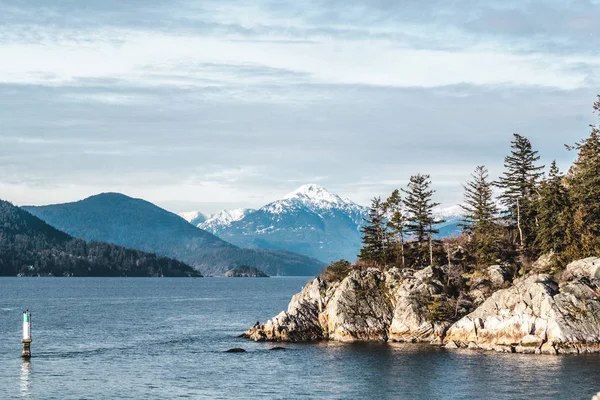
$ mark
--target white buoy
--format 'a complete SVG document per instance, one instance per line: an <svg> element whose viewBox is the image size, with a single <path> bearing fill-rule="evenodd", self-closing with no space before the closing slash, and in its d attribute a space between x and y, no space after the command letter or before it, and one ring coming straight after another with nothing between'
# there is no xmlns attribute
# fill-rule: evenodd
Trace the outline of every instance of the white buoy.
<svg viewBox="0 0 600 400"><path fill-rule="evenodd" d="M23 347L22 357L27 358L31 357L30 345L32 341L31 336L31 314L28 310L23 313L23 335L22 339Z"/></svg>

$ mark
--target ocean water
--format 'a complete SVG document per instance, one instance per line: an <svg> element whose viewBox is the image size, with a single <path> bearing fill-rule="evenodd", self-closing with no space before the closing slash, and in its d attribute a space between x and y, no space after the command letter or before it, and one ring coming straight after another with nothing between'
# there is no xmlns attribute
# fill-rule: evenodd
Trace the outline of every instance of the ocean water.
<svg viewBox="0 0 600 400"><path fill-rule="evenodd" d="M285 351L270 351L275 344L250 342L238 336L257 320L266 320L286 308L289 300L307 282L307 278L287 277L258 279L228 278L170 279L114 278L0 278L0 399L140 399L163 398L201 399L425 399L588 399L600 389L600 356L539 356L463 351L449 351L429 345L384 344L353 345L330 343L308 344L283 344ZM24 308L32 311L32 359L28 362L21 360L21 321ZM247 353L225 353L233 347L243 347Z"/></svg>

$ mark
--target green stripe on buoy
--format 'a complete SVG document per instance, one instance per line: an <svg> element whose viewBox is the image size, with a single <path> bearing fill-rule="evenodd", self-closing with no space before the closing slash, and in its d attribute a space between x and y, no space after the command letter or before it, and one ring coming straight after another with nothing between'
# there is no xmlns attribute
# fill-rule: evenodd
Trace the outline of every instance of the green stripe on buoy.
<svg viewBox="0 0 600 400"><path fill-rule="evenodd" d="M29 322L29 314L24 314L24 322Z"/></svg>

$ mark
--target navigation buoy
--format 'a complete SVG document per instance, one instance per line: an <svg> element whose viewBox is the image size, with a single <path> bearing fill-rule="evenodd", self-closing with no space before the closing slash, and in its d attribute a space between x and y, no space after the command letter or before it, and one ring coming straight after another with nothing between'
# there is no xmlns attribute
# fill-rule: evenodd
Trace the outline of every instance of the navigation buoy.
<svg viewBox="0 0 600 400"><path fill-rule="evenodd" d="M23 346L22 357L25 358L31 358L31 351L30 346L32 341L31 336L31 314L28 310L23 313L23 335L22 342Z"/></svg>

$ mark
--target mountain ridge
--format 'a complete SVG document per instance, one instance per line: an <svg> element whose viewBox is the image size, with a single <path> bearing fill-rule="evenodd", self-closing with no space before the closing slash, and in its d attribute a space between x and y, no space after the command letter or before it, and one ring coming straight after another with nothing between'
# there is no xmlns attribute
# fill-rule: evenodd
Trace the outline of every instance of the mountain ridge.
<svg viewBox="0 0 600 400"><path fill-rule="evenodd" d="M0 199L0 276L34 276L38 275L49 276L202 276L191 267L179 261L103 242L87 242L75 238L53 227L21 208Z"/></svg>
<svg viewBox="0 0 600 400"><path fill-rule="evenodd" d="M88 241L101 240L146 251L150 251L186 262L206 275L221 275L233 267L245 264L257 267L272 275L316 275L324 265L320 262L302 255L284 251L242 249L190 224L180 217L147 201L130 197L119 193L109 192L92 196L76 202L23 208L55 227L72 235Z"/></svg>

